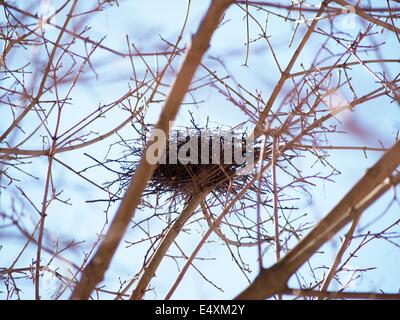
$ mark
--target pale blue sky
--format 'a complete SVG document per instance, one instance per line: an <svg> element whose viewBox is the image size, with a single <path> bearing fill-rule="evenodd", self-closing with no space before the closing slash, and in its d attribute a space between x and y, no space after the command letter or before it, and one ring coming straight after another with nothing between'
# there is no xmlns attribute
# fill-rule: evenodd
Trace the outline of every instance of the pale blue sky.
<svg viewBox="0 0 400 320"><path fill-rule="evenodd" d="M127 52L126 34L140 51L151 52L162 48L160 37L174 42L185 14L186 0L165 1L157 0L146 1L126 0L97 14L94 19L84 22L93 28L87 33L94 41L106 36L102 44L119 51ZM280 76L265 42L260 41L251 46L248 67L242 66L245 56L246 29L242 11L233 6L226 14L225 21L213 37L211 47L203 61L212 69L219 69L220 75L225 73L210 56L223 58L232 75L250 91L260 90L266 99ZM72 239L89 241L74 252L67 255L75 261L80 261L82 253L95 238L104 221L104 203L86 203L85 200L105 197L100 191L64 169L55 163L55 183L64 190L65 198L71 198L72 206L56 204L50 207L46 222L47 230L64 241ZM118 57L99 48L93 56L94 66L100 80L88 68L84 76L87 83L83 82L72 92L72 104L65 113L61 128L61 133L98 105L114 101L127 91L131 70L129 59ZM247 286L247 281L232 261L229 250L213 235L214 243L205 246L198 256L215 260L196 261L196 266L213 282L225 290L220 292L206 282L197 272L190 268L173 298L180 299L190 298L205 299L232 298ZM380 156L381 152L368 152L368 159L364 157L362 151L330 151L330 163L340 170L341 175L334 176L334 182L318 182L315 187L307 188L312 195L312 201L300 192L299 215L307 213L304 222L316 222L327 214L330 210ZM396 131L400 129L400 107L384 97L358 106L351 117L370 133L367 141L352 134L328 136L327 145L379 146L380 140L387 148L393 143ZM399 249L383 241L374 241L350 265L356 268L376 266L376 270L370 271L350 289L361 291L382 289L388 292L397 292L400 288L400 279L398 272L400 258ZM195 99L205 101L190 109L201 126L207 116L212 124L236 125L247 118L238 108L233 107L215 89L205 88L195 92ZM125 248L123 243L114 258L104 282L111 290L118 289L119 279L127 280L139 270L146 247ZM286 48L292 26L278 17L270 16L268 31L272 45L276 48L280 65L285 66L301 36L304 32L304 26L300 26L292 48ZM94 163L83 152L101 158L105 156L111 143L116 141L116 137L81 150L65 153L60 159L76 169L82 169ZM147 298L163 298L178 271L176 263L171 259L165 259L151 284L156 293L148 293ZM45 176L47 159L37 159L28 167L28 171L35 174L40 180L23 178L23 185L39 206L42 195L41 185ZM182 43L187 43L210 2L194 0L191 4L187 27ZM366 71L361 66L354 66L352 71L353 81L361 94L370 91L377 86ZM178 243L188 256L201 238L201 232L206 231L205 226L199 224L194 232L180 235ZM125 119L127 113L113 112L104 119L96 122L86 129L103 133ZM314 255L313 264L329 266L338 246L337 237L320 250L326 253ZM379 39L388 43L383 58L399 59L399 44L397 38L384 32ZM320 39L312 38L298 59L307 69L320 46ZM0 251L1 265L9 265L23 242L15 238L12 245L4 246ZM241 250L241 255L253 271L249 277L254 278L257 273L257 248L247 248ZM371 221L387 204L392 196L386 195L367 211L361 225ZM314 161L307 157L296 161L304 173L327 172L330 170L320 164L311 167ZM395 205L380 220L371 226L370 230L378 230L389 224L398 213L399 207ZM88 177L100 184L116 177L104 170L97 169L90 172ZM9 196L17 194L13 186L1 193L1 210L8 210L11 204ZM34 61L35 52L28 50L14 56L14 65L20 65L23 60ZM149 110L146 120L150 123L155 122L162 106L154 104ZM177 119L177 125L188 125L190 118L186 107L182 107ZM31 263L35 248L31 246L20 262L21 266ZM388 78L394 78L400 71L399 64L390 64ZM43 283L45 293L50 295L54 286L51 277ZM128 140L135 132L129 126L118 132ZM27 280L23 297L31 298L33 290L32 284ZM41 139L32 139L24 147L41 148ZM131 241L144 237L128 230L125 240ZM91 7L96 1L79 1L78 11L84 11L84 6ZM274 260L273 250L269 250L265 257L265 264L270 265ZM136 220L153 213L150 209L136 212ZM147 58L149 64L164 64L165 58ZM355 34L365 26L356 18L356 29L346 31ZM250 38L257 37L259 30L251 24ZM266 18L265 12L252 12L264 23ZM82 44L78 42L72 47L79 52L85 52ZM22 6L38 6L39 1L28 1ZM50 27L47 32L50 37L56 36L57 32ZM289 81L282 91L288 93L292 88ZM352 99L347 89L343 90L344 99ZM138 74L143 74L143 68L137 58ZM13 235L8 233L4 235L0 232L2 242ZM116 208L114 204L109 211L111 219ZM8 112L0 110L0 116L9 117ZM278 181L286 181L287 177L278 175ZM29 205L25 204L24 210L30 215ZM63 1L52 1L55 8ZM321 22L319 27L328 29L326 23ZM296 64L293 71L301 70L300 64ZM0 128L2 132L6 123L2 121ZM372 65L373 70L379 70L379 65ZM20 141L24 135L20 134L15 139ZM58 19L54 22L60 25L63 21ZM187 96L185 102L191 102L191 97ZM10 1L21 6L21 1ZM305 277L309 277L307 268L304 272ZM28 129L34 122L25 124ZM165 81L172 81L170 74ZM369 59L377 58L372 53ZM205 75L200 69L198 75ZM332 120L330 124L340 124ZM174 248L172 253L179 252Z"/></svg>

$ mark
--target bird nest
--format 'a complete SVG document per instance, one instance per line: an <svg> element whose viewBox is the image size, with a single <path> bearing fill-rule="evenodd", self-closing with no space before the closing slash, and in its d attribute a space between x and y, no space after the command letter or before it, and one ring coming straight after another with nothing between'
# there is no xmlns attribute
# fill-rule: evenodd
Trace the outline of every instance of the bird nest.
<svg viewBox="0 0 400 320"><path fill-rule="evenodd" d="M243 134L234 134L230 132L192 130L188 132L175 131L170 134L165 144L165 151L161 159L157 164L154 172L150 180L149 187L158 191L171 191L185 194L189 194L205 190L215 190L221 192L226 192L234 187L232 181L245 181L247 176L253 167L254 161L259 157L259 148L254 146L253 141Z"/></svg>
<svg viewBox="0 0 400 320"><path fill-rule="evenodd" d="M175 197L181 197L186 198L196 192L207 190L217 195L225 194L229 192L234 194L246 184L254 170L254 164L259 157L260 149L245 132L238 133L231 130L215 130L195 128L187 129L170 131L158 151L158 159L155 164L155 170L148 183L144 195L155 195L170 193ZM122 157L112 160L119 163L118 179L108 183L108 188L118 183L118 194L126 189L131 180L132 176L137 169L140 159L143 155L147 156L148 149L144 149L148 142L145 135L141 133L141 138L131 141L124 140L122 144L126 147Z"/></svg>

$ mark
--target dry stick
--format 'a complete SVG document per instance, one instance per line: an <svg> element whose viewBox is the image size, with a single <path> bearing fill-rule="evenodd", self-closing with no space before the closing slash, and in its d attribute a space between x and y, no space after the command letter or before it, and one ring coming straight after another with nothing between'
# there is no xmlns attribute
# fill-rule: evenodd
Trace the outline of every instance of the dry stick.
<svg viewBox="0 0 400 320"><path fill-rule="evenodd" d="M136 300L142 298L145 292L147 287L155 273L166 253L178 235L185 223L189 219L196 208L200 203L208 192L209 191L198 193L191 198L188 202L183 210L180 214L177 220L176 220L163 238L162 241L152 256L150 261L147 266L144 267L144 272L139 281L135 289L130 297L131 300Z"/></svg>
<svg viewBox="0 0 400 320"><path fill-rule="evenodd" d="M274 219L274 225L275 247L275 258L277 263L281 258L281 246L279 240L279 225L278 202L278 193L276 179L276 164L278 148L278 135L274 134L272 142L272 156L271 160L272 182L272 197L273 201ZM278 300L282 300L282 295L278 293Z"/></svg>
<svg viewBox="0 0 400 320"><path fill-rule="evenodd" d="M319 72L327 70L340 69L340 68L345 69L349 68L350 66L357 65L376 63L387 63L391 62L398 63L400 62L400 59L373 59L371 60L363 60L361 64L360 61L349 62L343 63L337 65L333 65L320 67L313 67L307 70L299 71L300 72L291 73L290 77L292 78L304 75L307 75L315 72Z"/></svg>
<svg viewBox="0 0 400 320"><path fill-rule="evenodd" d="M210 235L217 230L222 220L229 212L236 202L243 197L243 196L252 185L257 181L258 175L255 175L243 188L240 192L236 194L234 198L231 201L227 202L219 216L215 219L211 225L209 223L209 228L200 241L186 262L180 273L171 288L166 295L165 300L169 300L183 278L186 272L192 263L194 259ZM259 169L261 174L271 165L268 163ZM259 240L258 242L255 244L259 244ZM260 166L262 163L260 161Z"/></svg>
<svg viewBox="0 0 400 320"><path fill-rule="evenodd" d="M365 152L366 151L387 151L388 149L389 148L378 147L356 146L342 146L324 145L326 146L320 145L313 145L299 144L295 144L292 148L299 149L313 149L320 150L324 149L333 150L360 150Z"/></svg>
<svg viewBox="0 0 400 320"><path fill-rule="evenodd" d="M257 137L262 133L259 128L260 124L264 124L265 120L267 117L284 84L291 76L290 72L305 45L308 41L314 31L316 25L317 25L319 18L323 13L325 8L330 1L327 0L322 2L320 7L302 39L291 58L285 69L281 74L281 76L276 85L263 110L261 111L259 119L255 127L254 132L254 136Z"/></svg>
<svg viewBox="0 0 400 320"><path fill-rule="evenodd" d="M390 300L388 299L399 300L400 298L400 294L384 293L357 292L344 292L318 291L307 289L297 290L299 289L286 289L284 293L290 295L305 297L331 298L333 299L337 298L342 299L375 299L375 300L379 299Z"/></svg>
<svg viewBox="0 0 400 320"><path fill-rule="evenodd" d="M131 115L127 119L115 128L105 133L100 136L88 141L79 144L73 145L66 147L57 148L53 153L56 154L78 149L85 147L99 141L107 138L114 133L119 131L123 127L132 120L132 118L135 114ZM381 147L353 146L339 146L329 145L323 146L317 145L295 144L292 148L301 149L317 149L340 150L350 150L373 151L385 151L389 149ZM48 156L50 152L49 149L41 150L33 150L13 148L0 148L0 158L8 157L6 155L18 155L35 156L33 157L42 156Z"/></svg>
<svg viewBox="0 0 400 320"><path fill-rule="evenodd" d="M257 177L258 186L257 191L257 241L259 269L260 272L263 268L262 249L261 234L261 205L262 201L261 197L262 181L263 174L262 170L259 170ZM265 133L262 137L261 147L260 152L261 156L259 160L259 167L262 168L264 159L266 143L266 136Z"/></svg>
<svg viewBox="0 0 400 320"><path fill-rule="evenodd" d="M231 201L227 203L222 212L208 229L186 262L180 273L171 288L166 295L165 300L170 299L172 295L180 283L193 261L196 256L213 231L217 229L220 224L222 220L229 212L236 202L243 197L243 196L247 191L256 181L257 177L253 177L239 193L235 195L235 196ZM270 166L267 164L262 168L260 168L260 172L265 170Z"/></svg>
<svg viewBox="0 0 400 320"><path fill-rule="evenodd" d="M341 245L339 250L329 270L327 275L322 284L320 291L327 291L328 288L331 281L336 273L337 267L341 261L341 260L351 241L356 228L359 222L361 215L362 211L359 211L353 219L351 226L349 230L346 234ZM324 297L320 297L318 298L322 298Z"/></svg>
<svg viewBox="0 0 400 320"><path fill-rule="evenodd" d="M283 258L271 268L265 269L258 275L252 284L236 297L239 299L265 299L277 293L282 293L286 288L288 279L299 268L328 240L354 218L354 212L356 212L361 208L365 209L372 203L371 199L375 199L381 189L379 185L387 179L400 163L400 139L390 148L372 168L368 169L366 173L356 184L318 225Z"/></svg>
<svg viewBox="0 0 400 320"><path fill-rule="evenodd" d="M239 241L236 241L229 239L218 227L214 229L214 233L226 244L231 246L240 247L253 247L259 244L256 242L249 242L243 243ZM212 213L211 212L204 200L202 200L200 204L200 206L206 221L207 221L208 227L212 227L213 223Z"/></svg>
<svg viewBox="0 0 400 320"><path fill-rule="evenodd" d="M46 181L44 191L43 199L42 203L41 216L37 226L40 230L37 242L37 247L35 267L34 288L35 300L40 300L40 287L39 283L41 266L40 263L41 262L42 244L45 218L46 214L45 214L47 206L47 202L49 186L50 181L51 177L51 165L53 159L49 158L48 166L46 176ZM36 227L35 230L36 232Z"/></svg>
<svg viewBox="0 0 400 320"><path fill-rule="evenodd" d="M46 180L44 189L44 193L43 197L42 202L41 214L39 222L39 231L37 243L37 247L35 267L35 276L34 280L35 292L35 300L40 300L40 287L39 283L41 266L40 266L42 250L42 246L44 231L44 227L46 214L46 210L48 206L48 197L52 172L52 168L53 156L51 155L48 159L48 165L46 173ZM54 146L54 139L53 144Z"/></svg>
<svg viewBox="0 0 400 320"><path fill-rule="evenodd" d="M356 215L353 220L352 224L349 230L346 234L341 245L339 250L333 262L327 275L324 280L322 285L320 291L327 291L330 283L334 276L336 272L338 266L347 248L348 248L362 213L367 207L373 203L390 188L400 183L400 172L397 175L393 177L388 181L386 181L378 186L380 189L376 191L374 196L368 199L363 205L363 207L358 209Z"/></svg>
<svg viewBox="0 0 400 320"><path fill-rule="evenodd" d="M42 246L46 213L48 205L48 196L50 187L52 172L53 155L51 150L55 149L56 138L53 137L53 140L48 159L48 165L46 174L46 178L39 225L39 231L37 243L37 247L35 269L35 300L40 300L40 282L39 284L41 266L40 266L42 251ZM32 100L31 104L25 108L25 110L16 118L12 124L0 138L0 142L7 137L7 136L18 124L34 106L42 94L53 63L54 58L60 42L65 30L71 19L74 11L77 4L77 0L75 0L70 9L65 20L63 27L57 38L56 42L49 56L49 61L43 75L36 98ZM61 112L60 107L59 107L54 134L54 137L56 137L59 128Z"/></svg>
<svg viewBox="0 0 400 320"><path fill-rule="evenodd" d="M272 172L273 194L273 203L274 221L275 243L275 247L276 261L280 261L280 251L279 230L278 207L278 199L276 170L277 152L278 148L277 141L277 136L273 136L272 157L271 164L272 168Z"/></svg>
<svg viewBox="0 0 400 320"><path fill-rule="evenodd" d="M317 6L309 6L307 7L298 2L289 4L283 4L275 2L269 1L262 1L240 0L236 0L236 4L247 4L253 6L266 6L279 9L284 9L292 11L309 12L317 12ZM383 7L374 8L364 7L359 7L360 9L364 9L373 12L387 12L389 8ZM335 13L340 13L339 9L331 7L328 7L328 11ZM397 12L400 10L397 8L392 8L391 12ZM391 0L398 3L400 0Z"/></svg>
<svg viewBox="0 0 400 320"><path fill-rule="evenodd" d="M138 167L136 171L107 233L97 252L83 271L82 276L71 296L71 299L88 299L92 291L95 287L103 278L106 271L132 217L147 183L155 169L155 165L150 164L145 157L149 145L147 145ZM232 1L224 0L213 0L205 16L202 20L198 30L194 36L186 54L183 62L173 84L169 93L162 112L155 128L168 134L169 130L169 122L174 120L184 97L190 85L192 79L201 59L208 47L212 35L216 29L223 14Z"/></svg>
<svg viewBox="0 0 400 320"><path fill-rule="evenodd" d="M281 76L274 89L264 108L261 112L258 124L263 124L275 101L284 84L291 76L290 72L301 52L307 42L314 31L316 25L317 25L319 18L322 14L329 1L323 1L315 17L308 28L301 41L296 49L284 71L281 74ZM256 127L254 131L255 137L258 137L261 133L256 125Z"/></svg>
<svg viewBox="0 0 400 320"><path fill-rule="evenodd" d="M97 46L102 49L116 55L120 57L136 57L153 56L157 56L164 55L162 56L174 55L176 51L149 52L143 53L123 53L116 50L112 48L105 46L101 44L95 40L90 39L90 36L86 37L81 34L75 32L67 29L65 29L64 32L76 38L81 40L86 43ZM36 15L30 12L26 11L14 6L9 3L3 3L4 0L0 0L0 5L2 5L8 9L11 9L21 14L31 18L39 20L41 18ZM62 27L52 22L52 17L55 17L62 7L55 12L55 13L48 17L46 23L51 26L59 30L62 30ZM20 37L15 41L21 41L27 36L33 33L34 30Z"/></svg>
<svg viewBox="0 0 400 320"><path fill-rule="evenodd" d="M0 137L0 141L3 141L18 125L30 111L38 102L45 88L46 81L51 70L51 66L57 50L60 46L60 42L67 27L72 17L73 12L77 4L77 0L75 0L72 5L68 13L64 23L62 27L50 54L46 67L44 70L43 76L37 93L35 97L31 101L28 106L26 106L19 116L16 118L10 126Z"/></svg>
<svg viewBox="0 0 400 320"><path fill-rule="evenodd" d="M280 261L280 250L281 252L279 232L280 233L279 227L278 202L277 180L276 171L276 166L278 146L278 137L275 133L273 137L272 154L271 164L272 178L272 183L273 187L272 191L273 197L273 214L274 226L275 248L275 252L276 262ZM282 295L278 293L278 300L282 300Z"/></svg>

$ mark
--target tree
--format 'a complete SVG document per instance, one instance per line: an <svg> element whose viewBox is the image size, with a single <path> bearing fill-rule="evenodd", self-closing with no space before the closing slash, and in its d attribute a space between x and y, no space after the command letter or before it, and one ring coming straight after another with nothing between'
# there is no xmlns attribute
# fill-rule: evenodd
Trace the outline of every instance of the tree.
<svg viewBox="0 0 400 320"><path fill-rule="evenodd" d="M324 298L398 298L398 283L380 284L379 277L386 273L393 280L393 270L385 270L385 261L373 261L364 267L363 255L372 256L377 249L398 254L399 221L394 213L399 204L397 197L400 158L399 125L399 60L395 53L399 44L398 16L400 9L397 2L352 4L341 0L300 3L256 1L212 0L207 6L188 1L185 9L179 4L154 1L141 6L115 1L90 1L82 3L76 0L33 4L2 1L2 120L0 140L1 178L2 255L6 257L0 270L5 298L69 298L74 299L107 298L121 299L172 298L181 290L186 298L195 297L183 286L187 277L203 279L202 290L217 292L232 287L220 296L258 299L299 297ZM222 174L217 181L210 178L208 170L201 179L209 184L199 184L200 172L189 171L189 187L180 190L169 181L180 179L174 174L157 185L160 169L146 158L155 132L202 132L206 129L251 132L255 137L257 160L250 175ZM183 14L180 28L160 32L143 26L157 27L152 20L170 19ZM225 275L213 280L205 271L211 258L214 271ZM367 285L359 279L367 274L375 280ZM206 110L207 121L201 117L207 104L216 107ZM324 187L333 191L324 197L319 194ZM322 201L324 212L313 210ZM177 127L169 128L178 115ZM155 17L140 15L141 9ZM127 14L132 6L138 11ZM218 257L223 249L226 258ZM237 280L230 284L233 274Z"/></svg>

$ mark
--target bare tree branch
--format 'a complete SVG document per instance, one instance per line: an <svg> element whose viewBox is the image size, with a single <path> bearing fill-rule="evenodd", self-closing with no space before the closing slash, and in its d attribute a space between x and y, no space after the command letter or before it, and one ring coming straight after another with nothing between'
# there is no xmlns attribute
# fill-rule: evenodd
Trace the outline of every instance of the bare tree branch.
<svg viewBox="0 0 400 320"><path fill-rule="evenodd" d="M88 299L96 284L102 280L105 273L139 202L146 185L154 170L155 166L150 164L146 158L147 147L144 151L142 158L116 214L106 235L98 250L83 272L82 277L71 296L71 299ZM207 49L212 35L218 26L221 18L226 9L232 2L228 0L213 0L206 14L201 22L198 30L192 39L192 42L186 54L183 62L173 84L161 114L155 128L160 129L167 133L169 132L169 122L174 120L180 105L190 85L193 76L200 62L203 55Z"/></svg>
<svg viewBox="0 0 400 320"><path fill-rule="evenodd" d="M129 300L134 300L141 299L143 296L147 287L161 262L171 245L175 240L178 235L186 222L207 193L207 191L195 194L188 202L185 207L182 211L177 219L166 233L161 242L152 256L151 259L144 269L144 272L139 281L135 289L131 295Z"/></svg>
<svg viewBox="0 0 400 320"><path fill-rule="evenodd" d="M328 240L354 218L360 209L366 209L366 205L371 204L370 199L375 197L377 192L381 191L381 184L387 184L392 185L390 177L392 173L400 163L400 141L397 141L367 173L356 184L325 218L281 260L270 268L263 270L256 278L252 284L236 297L239 299L264 299L278 293L282 293L286 288L288 280L293 273L301 266Z"/></svg>

